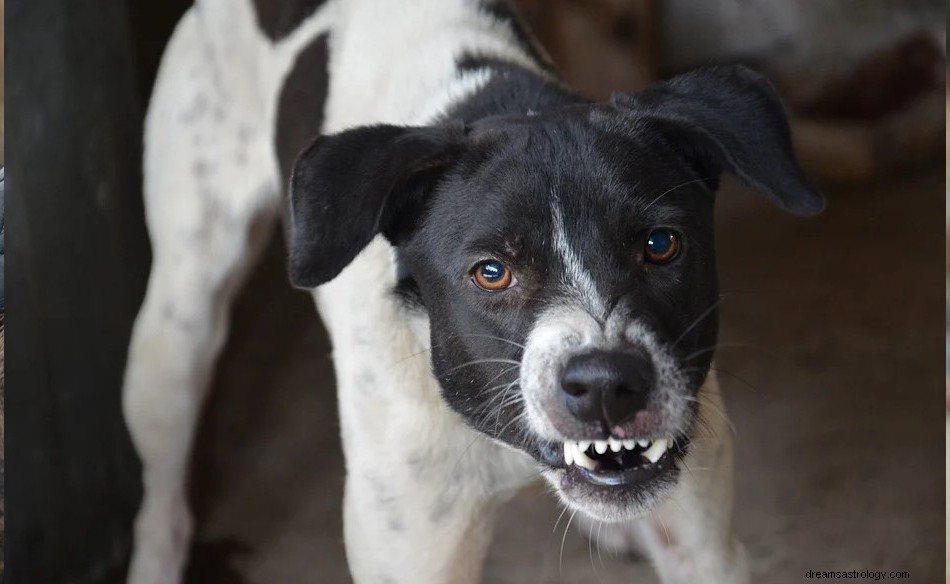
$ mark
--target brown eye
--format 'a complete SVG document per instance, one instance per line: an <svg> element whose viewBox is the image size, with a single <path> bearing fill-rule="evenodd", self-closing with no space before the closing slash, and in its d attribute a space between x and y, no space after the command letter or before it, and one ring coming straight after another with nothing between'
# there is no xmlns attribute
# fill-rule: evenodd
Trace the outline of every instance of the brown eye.
<svg viewBox="0 0 950 584"><path fill-rule="evenodd" d="M512 285L513 277L511 271L506 265L497 260L486 260L476 265L473 272L473 279L476 285L481 288L488 291L497 291L505 289Z"/></svg>
<svg viewBox="0 0 950 584"><path fill-rule="evenodd" d="M656 264L665 264L670 262L678 255L681 246L679 237L674 231L663 228L653 230L648 234L644 250L645 254L645 258L648 262Z"/></svg>

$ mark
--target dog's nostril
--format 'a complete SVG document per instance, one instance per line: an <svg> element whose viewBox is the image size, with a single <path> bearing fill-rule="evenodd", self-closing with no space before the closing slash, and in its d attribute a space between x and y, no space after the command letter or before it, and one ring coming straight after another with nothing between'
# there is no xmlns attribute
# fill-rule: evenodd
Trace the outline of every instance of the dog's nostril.
<svg viewBox="0 0 950 584"><path fill-rule="evenodd" d="M581 378L582 376L577 374L575 371L570 374L565 374L561 382L562 390L567 394L574 397L581 397L588 393L590 389L587 381Z"/></svg>
<svg viewBox="0 0 950 584"><path fill-rule="evenodd" d="M598 423L603 420L614 425L626 421L645 408L648 395L654 383L654 371L649 357L640 352L633 353L598 351L572 357L565 366L561 376L561 386L567 408L574 416L583 421Z"/></svg>

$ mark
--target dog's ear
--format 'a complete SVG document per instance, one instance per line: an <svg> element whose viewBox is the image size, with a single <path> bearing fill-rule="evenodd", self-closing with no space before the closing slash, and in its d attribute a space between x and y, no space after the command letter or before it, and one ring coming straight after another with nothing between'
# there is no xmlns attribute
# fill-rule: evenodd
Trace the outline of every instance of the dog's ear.
<svg viewBox="0 0 950 584"><path fill-rule="evenodd" d="M759 74L743 66L725 66L702 69L675 77L637 94L615 94L610 101L627 115L650 120L702 177L713 179L724 171L730 172L747 185L771 199L788 212L805 216L819 213L824 208L824 199L808 180L796 161L792 148L788 123L780 99L769 81Z"/></svg>
<svg viewBox="0 0 950 584"><path fill-rule="evenodd" d="M410 229L426 194L430 191L442 172L460 150L464 133L462 125L416 128L380 125L358 128L319 138L298 157L292 170L290 182L290 278L295 286L310 288L325 283L339 274L376 235L381 233L395 243Z"/></svg>

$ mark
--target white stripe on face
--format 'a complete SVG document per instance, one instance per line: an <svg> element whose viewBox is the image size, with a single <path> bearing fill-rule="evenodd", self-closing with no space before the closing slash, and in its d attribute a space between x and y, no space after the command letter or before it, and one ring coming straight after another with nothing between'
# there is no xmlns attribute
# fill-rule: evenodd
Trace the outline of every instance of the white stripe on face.
<svg viewBox="0 0 950 584"><path fill-rule="evenodd" d="M606 316L606 302L596 286L590 272L586 270L579 256L569 242L564 223L560 199L557 187L553 187L551 195L551 205L553 224L553 240L555 249L560 256L564 265L567 281L577 291L581 301L594 317L600 319Z"/></svg>

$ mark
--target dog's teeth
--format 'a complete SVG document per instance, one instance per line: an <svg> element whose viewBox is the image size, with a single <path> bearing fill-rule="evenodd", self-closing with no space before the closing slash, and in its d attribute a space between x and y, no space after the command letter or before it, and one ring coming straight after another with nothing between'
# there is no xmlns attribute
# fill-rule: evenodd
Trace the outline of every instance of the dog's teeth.
<svg viewBox="0 0 950 584"><path fill-rule="evenodd" d="M588 449L592 442L588 441L578 441L577 446L578 451L580 452L584 452Z"/></svg>
<svg viewBox="0 0 950 584"><path fill-rule="evenodd" d="M590 458L582 451L574 451L574 463L587 469L593 471L596 467L596 463Z"/></svg>
<svg viewBox="0 0 950 584"><path fill-rule="evenodd" d="M654 441L650 448L641 454L648 459L652 463L656 463L661 458L668 448L669 440L660 438Z"/></svg>
<svg viewBox="0 0 950 584"><path fill-rule="evenodd" d="M594 449L597 454L604 454L607 450L609 446L607 441L603 440L599 440L594 442Z"/></svg>
<svg viewBox="0 0 950 584"><path fill-rule="evenodd" d="M574 464L574 459L573 452L575 447L573 442L564 442L564 453L565 465L570 466Z"/></svg>
<svg viewBox="0 0 950 584"><path fill-rule="evenodd" d="M612 437L611 436L608 440L609 447L612 452L619 452L623 446L622 442Z"/></svg>
<svg viewBox="0 0 950 584"><path fill-rule="evenodd" d="M635 440L624 440L622 443L624 449L629 450L633 450L637 444Z"/></svg>
<svg viewBox="0 0 950 584"><path fill-rule="evenodd" d="M642 448L646 449L649 446L650 442L649 440L637 440L637 444Z"/></svg>

